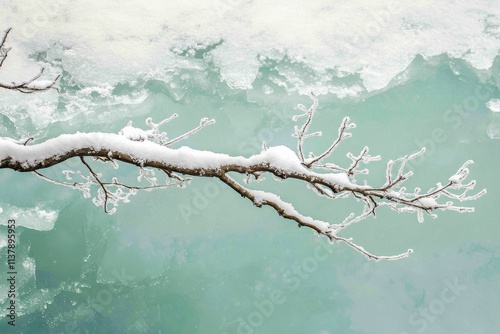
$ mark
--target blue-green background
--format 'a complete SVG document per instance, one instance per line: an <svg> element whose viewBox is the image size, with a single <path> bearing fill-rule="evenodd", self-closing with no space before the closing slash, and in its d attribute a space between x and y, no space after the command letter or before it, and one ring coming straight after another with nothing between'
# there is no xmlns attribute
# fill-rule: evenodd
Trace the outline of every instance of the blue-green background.
<svg viewBox="0 0 500 334"><path fill-rule="evenodd" d="M46 231L18 227L18 318L14 330L3 316L0 323L1 333L350 333L495 333L500 329L499 194L500 145L487 131L500 128L500 117L486 107L488 100L499 98L499 57L489 72L479 73L463 60L441 55L427 60L418 55L404 72L384 89L363 93L356 98L340 98L333 94L322 94L312 130L323 130L323 137L309 140L307 150L319 152L335 138L339 122L347 114L357 125L352 135L331 158L338 164L349 164L345 152L357 153L366 144L373 154L382 154L382 162L373 163L368 180L375 185L383 183L385 162L428 146L427 154L412 165L415 175L407 184L425 189L448 179L467 159L474 159L470 177L477 180L477 190L487 188L488 194L469 205L476 207L475 213L438 212L440 218L419 224L415 215L399 214L380 208L376 219L368 219L342 232L375 254L392 255L414 248L410 258L393 262L372 262L343 244L328 245L328 241L282 218L269 208L258 208L216 180L196 178L185 188L140 193L110 217L76 191L45 182L33 175L4 170L0 171L0 206L10 205L22 209L41 205L59 213L53 229ZM218 122L177 145L247 156L259 152L261 143L296 147L291 119L296 103L310 104L308 97L276 85L269 77L280 75L276 68L293 67L299 77L310 75L298 63L285 60L263 64L251 89L232 88L220 79L219 69L208 61L204 84L181 77L186 74L196 76L191 69L176 68L173 75L174 88L161 79L139 79L134 85L124 82L113 85L112 96L130 96L144 90L148 97L138 104L106 103L111 97L92 93L92 111L48 124L39 134L39 141L65 133L80 131L118 132L130 119L139 127L147 116L159 120L177 112L180 117L166 127L172 137L197 125L201 117L215 118ZM276 182L269 177L265 182L253 186L274 190L303 213L337 224L351 211L360 212L362 205L350 199L336 203L319 197L297 181ZM4 110L0 135L16 137L24 130L36 133L39 129L31 121ZM74 82L62 63L57 113L65 113L69 98L86 87ZM56 178L65 169L79 168L77 161L70 160L45 172ZM136 177L137 170L122 165L118 171L104 169L108 177L114 173L126 179ZM1 309L7 308L6 286L2 284ZM32 61L44 61L46 53L32 54ZM269 304L277 290L282 291L278 303ZM355 74L341 80L356 82L360 80ZM1 248L0 261L5 265L6 249ZM460 289L450 295L450 284L458 284ZM325 257L314 257L318 248ZM19 94L19 99L33 98ZM440 139L432 138L438 130ZM0 214L3 221L11 218Z"/></svg>

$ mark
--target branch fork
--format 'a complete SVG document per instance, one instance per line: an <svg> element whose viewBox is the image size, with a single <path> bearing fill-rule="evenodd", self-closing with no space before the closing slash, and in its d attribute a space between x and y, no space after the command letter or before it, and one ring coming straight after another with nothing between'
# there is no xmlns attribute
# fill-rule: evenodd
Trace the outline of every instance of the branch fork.
<svg viewBox="0 0 500 334"><path fill-rule="evenodd" d="M125 203L140 190L164 189L172 186L185 187L193 177L213 177L218 179L243 197L249 199L256 207L269 206L281 216L328 238L331 243L339 242L347 245L372 260L399 260L412 254L411 249L399 254L386 256L376 255L366 250L349 238L340 235L350 226L376 214L379 207L386 207L398 213L416 213L419 222L423 222L425 214L436 219L436 211L473 212L474 208L461 206L455 203L476 200L486 193L485 189L473 194L469 194L475 187L476 181L465 182L472 160L467 161L443 184L439 184L424 192L418 187L409 192L403 184L414 174L406 169L407 163L423 154L425 149L387 162L384 183L379 186L370 186L364 179L360 184L355 178L369 173L365 165L382 160L380 156L369 155L369 148L365 147L357 154L347 153L351 162L348 166L342 167L327 160L341 143L352 136L350 131L356 127L347 116L342 120L332 144L319 154L310 153L307 159L304 154L304 143L306 139L321 135L321 132L309 133L309 129L318 106L318 99L311 92L312 105L308 108L299 104L297 108L304 114L293 116L294 122L305 117L305 123L296 127L293 136L297 138L297 153L285 146L268 147L264 144L261 152L250 157L234 156L182 147L175 149L169 147L215 123L214 119L202 118L196 127L171 139L159 128L178 117L177 113L155 124L151 118L146 119L147 130L133 127L130 121L118 134L102 133L81 133L60 136L35 145L24 145L22 141L8 140L0 137L0 168L7 168L22 172L32 172L47 181L81 191L85 198L92 197L92 190L97 189L93 199L94 204L102 207L107 214L114 213L119 203ZM276 194L266 191L252 189L241 184L233 175L244 175L244 182L259 181L267 174L281 180L294 179L302 182L318 195L333 200L353 197L363 205L360 213L351 213L338 223L325 222L298 212L293 205ZM122 183L116 177L109 181L105 181L102 174L95 171L95 163L90 163L87 158L118 168L120 163L127 163L138 167L137 185ZM67 181L56 180L43 175L40 170L60 163L72 157L78 157L85 171L63 171ZM158 171L166 179L160 182Z"/></svg>

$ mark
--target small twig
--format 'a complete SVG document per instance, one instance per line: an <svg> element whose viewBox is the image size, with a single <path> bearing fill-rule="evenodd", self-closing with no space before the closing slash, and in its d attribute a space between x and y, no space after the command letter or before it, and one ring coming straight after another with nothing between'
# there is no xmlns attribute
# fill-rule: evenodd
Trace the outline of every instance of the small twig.
<svg viewBox="0 0 500 334"><path fill-rule="evenodd" d="M351 135L350 133L345 133L346 130L354 127L356 125L352 124L349 124L350 119L346 116L343 120L339 128L338 132L338 136L336 140L331 144L331 146L320 155L309 160L305 162L305 165L309 168L310 168L317 162L318 162L327 157L332 153L341 141L352 136Z"/></svg>
<svg viewBox="0 0 500 334"><path fill-rule="evenodd" d="M207 126L215 123L215 119L202 118L200 121L199 126L171 140L166 142L163 146L167 146L186 138L202 129Z"/></svg>
<svg viewBox="0 0 500 334"><path fill-rule="evenodd" d="M318 100L314 93L310 91L309 96L313 99L313 103L308 110L302 105L298 105L298 108L306 114L295 116L293 120L296 120L300 117L306 115L307 117L306 121L300 129L296 130L295 135L298 140L298 151L301 162L304 162L303 143L313 118L315 112L318 105Z"/></svg>
<svg viewBox="0 0 500 334"><path fill-rule="evenodd" d="M73 184L65 182L59 181L44 175L37 171L34 171L32 172L41 178L51 183L75 189L76 184L80 184L78 183L73 183Z"/></svg>
<svg viewBox="0 0 500 334"><path fill-rule="evenodd" d="M12 82L11 84L0 83L0 88L17 91L26 94L30 94L36 92L46 91L50 89L53 89L59 92L58 88L54 86L60 77L60 74L53 80L46 85L39 87L33 85L42 75L45 69L41 68L40 72L36 75L30 79L19 83ZM5 61L11 48L6 48L5 45L6 40L12 28L8 28L5 32L3 37L0 43L0 69Z"/></svg>
<svg viewBox="0 0 500 334"><path fill-rule="evenodd" d="M107 206L109 195L107 190L105 186L101 181L99 177L88 164L85 160L83 156L78 157L80 158L81 162L85 165L92 175L97 183L99 184L101 188L104 193L105 198L104 200L104 204L103 206L105 213L108 213Z"/></svg>
<svg viewBox="0 0 500 334"><path fill-rule="evenodd" d="M29 142L33 141L34 139L35 138L31 137L29 138L25 141L23 145L26 146L27 146Z"/></svg>
<svg viewBox="0 0 500 334"><path fill-rule="evenodd" d="M12 29L13 28L8 28L4 33L4 35L0 43L0 58L1 58L0 62L0 66L1 68L3 64L8 55L8 53L10 50L10 48L5 48L5 43L8 36L8 35Z"/></svg>

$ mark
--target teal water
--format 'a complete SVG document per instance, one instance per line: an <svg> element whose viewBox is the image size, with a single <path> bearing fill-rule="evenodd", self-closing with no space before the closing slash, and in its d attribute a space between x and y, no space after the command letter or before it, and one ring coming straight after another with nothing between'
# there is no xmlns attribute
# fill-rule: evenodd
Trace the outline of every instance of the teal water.
<svg viewBox="0 0 500 334"><path fill-rule="evenodd" d="M498 310L498 219L496 213L499 198L497 168L500 158L497 141L488 137L486 127L495 119L484 103L500 95L494 81L482 82L472 74L458 76L452 73L446 60L433 67L424 78L417 78L361 100L343 101L331 96L322 96L315 127L324 131L326 135L310 144L310 149L319 149L327 144L342 116L349 115L359 126L343 148L356 150L368 143L373 151L388 159L418 150L421 143L429 146L428 154L414 166L414 183L426 187L447 179L466 159L475 159L471 172L481 188L488 187L488 195L473 203L477 211L471 214L439 213L439 219L418 224L415 216L380 210L377 220L369 219L343 232L374 253L395 254L412 247L416 251L410 258L395 262L371 262L342 244L333 245L279 217L269 209L259 209L214 180L196 179L186 188L138 194L129 204L120 206L116 215L108 216L78 193L46 183L32 175L2 171L0 202L21 208L40 203L59 212L54 228L46 232L19 227L18 261L24 263L19 286L20 315L15 331L27 333L418 333L490 333L500 326L496 314ZM149 98L134 107L138 115L130 118L139 124L144 115L178 111L180 118L171 131L177 131L203 115L216 118L218 122L183 143L192 147L236 154L242 150L247 154L259 152L252 142L254 138L265 139L269 146L283 144L293 148L295 144L290 135L292 123L283 122L279 128L270 128L279 112L295 106L288 101L309 102L306 96L266 95L258 90L221 97L198 90L188 90L189 97L176 101L164 91L151 88ZM348 209L358 208L355 202L336 206L310 193L300 184L272 185L305 213L336 223ZM462 103L468 97L478 98L477 105L459 125L444 118L445 112ZM441 128L446 139L432 143L432 130ZM384 168L373 168L371 178L380 181ZM51 137L65 128L56 124L50 129ZM444 292L450 284L458 285L456 293ZM12 332L2 319L2 332ZM83 125L93 130L99 130L99 125ZM341 161L346 160L341 150L336 156ZM123 168L120 173L133 173L133 169ZM69 160L64 168L77 166ZM63 168L54 166L54 176Z"/></svg>
<svg viewBox="0 0 500 334"><path fill-rule="evenodd" d="M342 232L373 253L391 255L413 248L415 252L407 259L391 262L372 262L341 243L333 245L266 208L259 209L217 180L195 178L187 187L140 193L109 217L78 192L47 183L33 175L4 170L0 171L0 233L5 241L5 222L13 215L20 215L17 247L18 281L18 316L15 329L8 325L3 311L0 321L0 333L311 333L322 334L345 333L496 333L500 327L500 276L499 217L500 116L485 106L489 101L500 98L500 58L496 57L491 70L478 71L464 60L443 55L427 58L417 55L383 90L361 89L358 95L344 96L330 92L319 93L320 105L311 131L323 130L323 137L310 139L306 150L319 152L331 142L343 117L347 115L358 125L352 135L333 156L335 162L347 164L346 151L358 152L366 144L373 154L382 154L382 163L373 163L368 180L375 184L384 182L385 162L427 146L427 153L412 164L415 175L407 184L425 189L446 180L467 160L472 158L471 179L477 179L477 190L487 188L488 194L469 205L476 207L475 213L438 212L439 218L419 224L415 214L398 214L380 208L376 219L370 218ZM309 104L309 97L278 82L292 82L282 74L288 71L305 82L317 80L308 65L295 60L264 61L249 89L231 86L214 60L203 55L219 47L217 43L191 57L206 62L202 70L181 63L166 76L117 80L102 92L81 78L74 65L38 49L29 58L62 69L61 95L18 95L20 108L12 107L10 91L2 96L0 135L15 137L29 132L41 140L76 131L118 132L129 120L141 127L147 116L159 121L175 112L180 116L166 128L173 137L197 125L201 117L215 118L218 122L177 145L247 157L260 151L262 140L269 146L282 145L295 149L292 117L296 103ZM270 179L256 186L276 191L303 213L336 224L353 210L361 210L360 203L349 200L338 203L325 200L297 182L276 182ZM336 77L332 72L321 77L329 83L357 86L362 80L358 74ZM77 161L69 160L44 172L61 179L63 170L80 168ZM105 175L134 179L136 170L122 165L119 170L105 169ZM7 310L7 290L3 266L0 286L0 309ZM57 215L52 221L38 212L21 216L35 207ZM4 244L0 252L2 266L7 262ZM39 108L41 104L53 108L51 112ZM37 108L23 107L30 100Z"/></svg>

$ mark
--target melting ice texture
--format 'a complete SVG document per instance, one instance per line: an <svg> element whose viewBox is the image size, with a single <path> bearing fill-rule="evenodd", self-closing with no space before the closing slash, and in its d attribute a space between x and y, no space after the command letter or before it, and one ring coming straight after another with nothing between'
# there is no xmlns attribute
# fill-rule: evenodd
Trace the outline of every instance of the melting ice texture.
<svg viewBox="0 0 500 334"><path fill-rule="evenodd" d="M90 123L114 122L123 112L123 106L130 108L145 101L149 94L147 82L160 81L173 99L182 100L186 90L199 90L224 97L235 92L262 88L264 94L281 91L291 94L303 94L313 89L317 94L332 94L341 99L362 98L373 92L408 79L407 75L398 76L418 55L427 61L443 54L450 58L461 59L482 78L490 76L491 69L500 48L500 4L499 0L388 1L336 0L300 1L250 0L130 1L125 5L109 1L30 0L13 2L0 0L0 29L13 28L6 45L14 47L0 73L0 82L28 79L43 66L46 70L42 80L49 80L62 73L60 94L53 91L26 97L16 92L1 91L0 136L23 137L25 129L43 132L57 121L79 129ZM152 216L148 230L133 219L122 220L136 229L124 226L122 234L131 240L128 256L123 256L121 243L125 237L117 237L116 246L109 246L103 262L100 245L103 234L98 228L87 238L89 253L83 262L99 266L101 283L109 281L105 274L123 265L115 259L142 265L148 259L146 268L155 270L134 270L136 274L162 271L161 266L150 264L163 257L170 259L174 246L165 246L164 234L156 233L152 244L150 231L159 227ZM459 276L463 267L444 268L442 263L468 265L470 272L488 267L492 260L486 257L478 261L449 256L440 249L430 266L410 266L416 272L403 268L396 281L412 278L407 288L424 307L432 301L434 291L440 292L441 286L434 286L455 273ZM372 319L366 316L375 304L385 314L401 312L403 322L415 309L413 299L406 301L407 309L399 306L400 292L388 302L380 304L380 295L376 292L362 294L362 301L352 308L353 329L378 333L396 331ZM216 257L206 257L206 243L193 250L203 266L195 267L200 277L210 279L205 263L217 273L225 271L238 273L253 264L253 258L264 258L268 248L277 246L274 238L255 250L260 254L231 256L222 261ZM194 275L190 271L184 276L169 276L171 280L185 282L197 302L201 296L211 312L199 312L202 319L229 318L226 310L214 306L213 301L228 291L240 291L229 284L241 285L241 279L227 279L223 287L216 276L204 294L192 289ZM329 292L322 278L338 276L342 286L358 293L363 292L364 275L354 281L351 266L340 272L343 263L334 266L321 266L323 271L317 300L322 301ZM34 225L25 227L51 231L59 213L54 211L47 212L44 219L40 219L40 208L28 210L0 204L5 218L21 212L31 216L18 220ZM452 308L464 306L477 320L494 313L493 298L487 303L471 287ZM40 309L47 299L52 302L58 291L22 287L34 306L26 314ZM394 280L373 278L372 264L358 258L353 266L370 272L372 282L380 281L381 291L394 290ZM82 303L74 310L59 298L54 304L67 310L67 317L85 316L86 308L94 313L94 305ZM489 104L493 119L488 131L490 138L500 138L497 100ZM155 286L148 283L152 293L146 295L141 288L133 301L134 309L142 308L149 295L163 296ZM242 239L232 238L216 241L235 250L250 239L245 235ZM34 260L25 254L26 278L34 277ZM303 257L302 247L291 247L290 263ZM478 291L497 291L488 284L496 281L485 276ZM454 328L469 321L469 317L456 317L447 323ZM146 245L138 261L130 261L137 253L136 244ZM339 319L327 314L312 321L317 324L327 318L336 323ZM170 287L173 296L179 295L179 286L170 283L161 286ZM82 277L83 282L95 280L84 267ZM83 289L81 301L97 296ZM282 267L283 258L275 256L274 268ZM290 301L285 313L299 309ZM443 316L452 318L455 314L450 307ZM97 286L92 293L112 291ZM251 308L255 296L251 292L247 301ZM130 206L128 210L139 217L142 213ZM327 306L338 307L339 298L334 294L335 302ZM65 262L61 261L53 268L62 270ZM238 318L241 307L229 315ZM245 282L262 276L259 271ZM125 300L114 295L116 305ZM0 232L0 246L7 244ZM310 298L310 290L304 290L304 297ZM140 234L144 241L133 244ZM125 125L125 121L117 125L116 132ZM462 236L470 245L470 234ZM43 279L43 271L37 278L39 284ZM341 295L343 304L351 299ZM282 321L277 315L269 321ZM419 275L425 275L420 281L414 282ZM430 281L431 289L422 285ZM426 274L438 280L425 279ZM471 278L464 283L473 286ZM156 221L163 219L158 212ZM495 84L500 87L500 76Z"/></svg>
<svg viewBox="0 0 500 334"><path fill-rule="evenodd" d="M500 48L500 3L495 0L472 2L464 0L435 2L431 1L313 1L228 0L176 2L154 1L134 1L125 6L119 6L112 2L52 0L43 3L32 0L13 3L2 0L0 16L3 28L14 27L7 45L15 47L0 75L0 80L10 81L23 73L23 77L30 77L41 65L46 67L45 80L64 72L63 86L67 88L60 96L55 92L38 95L27 102L20 102L16 94L5 93L0 99L7 107L3 112L22 126L33 123L35 128L40 129L55 121L66 121L105 105L141 103L148 95L143 83L153 79L163 81L175 99L182 99L184 87L199 87L213 93L213 82L221 81L231 90L246 90L255 88L255 83L262 75L261 69L268 66L274 68L262 90L268 93L275 87L301 94L313 89L317 94L331 93L341 98L356 97L385 87L419 55L427 59L441 54L465 60L472 68L480 72L490 69ZM132 93L117 97L110 93L120 84L134 88ZM55 112L56 106L63 104L64 110Z"/></svg>
<svg viewBox="0 0 500 334"><path fill-rule="evenodd" d="M16 227L22 226L26 228L42 231L48 231L52 230L58 217L58 212L53 210L46 210L39 206L31 208L21 208L6 204L0 204L0 225L7 226L7 221L14 219L17 223ZM0 238L0 248L5 247L4 240Z"/></svg>

